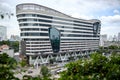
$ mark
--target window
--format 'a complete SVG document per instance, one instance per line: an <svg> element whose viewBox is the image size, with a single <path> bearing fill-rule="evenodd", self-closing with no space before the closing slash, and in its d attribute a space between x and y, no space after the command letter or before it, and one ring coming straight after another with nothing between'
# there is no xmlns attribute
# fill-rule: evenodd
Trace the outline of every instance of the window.
<svg viewBox="0 0 120 80"><path fill-rule="evenodd" d="M49 36L52 48L53 52L55 53L59 52L60 48L60 34L59 30L55 29L57 28L52 27L50 28L49 29Z"/></svg>
<svg viewBox="0 0 120 80"><path fill-rule="evenodd" d="M100 24L101 23L97 22L95 24L94 22L93 28L93 32L94 36L97 36L100 32Z"/></svg>
<svg viewBox="0 0 120 80"><path fill-rule="evenodd" d="M52 16L43 15L35 14L20 14L16 16L19 17L39 17L52 19Z"/></svg>
<svg viewBox="0 0 120 80"><path fill-rule="evenodd" d="M91 23L85 22L77 21L73 21L76 23L80 23L89 24L93 24Z"/></svg>
<svg viewBox="0 0 120 80"><path fill-rule="evenodd" d="M48 33L21 33L21 36L48 36Z"/></svg>
<svg viewBox="0 0 120 80"><path fill-rule="evenodd" d="M25 29L21 29L21 31L39 31L39 28L23 28Z"/></svg>

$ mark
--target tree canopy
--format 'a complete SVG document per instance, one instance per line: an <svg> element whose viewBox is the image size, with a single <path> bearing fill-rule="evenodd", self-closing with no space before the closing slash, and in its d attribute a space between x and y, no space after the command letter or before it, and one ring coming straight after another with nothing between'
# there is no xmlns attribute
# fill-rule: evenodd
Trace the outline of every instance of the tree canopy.
<svg viewBox="0 0 120 80"><path fill-rule="evenodd" d="M4 54L0 54L0 80L7 80L18 79L13 76L14 73L12 71L13 68L14 70L15 66L14 64L17 64L15 60L14 59L9 57L6 53L2 53Z"/></svg>
<svg viewBox="0 0 120 80"><path fill-rule="evenodd" d="M94 53L96 54L92 54L90 59L81 60L83 59L73 62L72 62L66 65L67 69L67 70L61 73L61 78L60 76L59 80L119 80L120 78L120 56L119 54L113 55L112 56L108 58L104 56L101 55L103 54Z"/></svg>
<svg viewBox="0 0 120 80"><path fill-rule="evenodd" d="M49 77L50 76L50 72L48 68L46 66L42 66L41 69L41 73L43 77Z"/></svg>
<svg viewBox="0 0 120 80"><path fill-rule="evenodd" d="M19 41L12 41L6 40L8 41L0 41L0 45L7 45L11 48L14 49L15 52L18 52L19 50Z"/></svg>

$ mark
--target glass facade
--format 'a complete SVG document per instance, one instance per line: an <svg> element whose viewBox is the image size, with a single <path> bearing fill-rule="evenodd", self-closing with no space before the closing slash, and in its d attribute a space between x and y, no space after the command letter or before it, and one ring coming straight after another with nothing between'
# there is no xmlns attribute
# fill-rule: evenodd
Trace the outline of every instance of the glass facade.
<svg viewBox="0 0 120 80"><path fill-rule="evenodd" d="M99 34L100 24L97 22L93 24L93 32L94 36L97 36Z"/></svg>
<svg viewBox="0 0 120 80"><path fill-rule="evenodd" d="M19 26L20 26L22 41L23 39L26 43L26 51L28 55L39 53L43 52L46 56L46 54L57 53L63 53L66 51L71 51L71 50L75 51L79 49L80 50L90 50L88 49L94 50L98 49L99 40L100 30L100 21L98 20L86 20L74 18L61 13L57 11L40 5L32 4L20 4L22 5L18 5L16 11L17 9L17 17L19 22ZM20 13L23 12L25 13ZM59 14L56 14L57 13Z"/></svg>
<svg viewBox="0 0 120 80"><path fill-rule="evenodd" d="M52 48L53 52L55 53L59 52L60 48L60 34L59 30L55 29L57 28L52 27L50 28L49 29L49 36Z"/></svg>

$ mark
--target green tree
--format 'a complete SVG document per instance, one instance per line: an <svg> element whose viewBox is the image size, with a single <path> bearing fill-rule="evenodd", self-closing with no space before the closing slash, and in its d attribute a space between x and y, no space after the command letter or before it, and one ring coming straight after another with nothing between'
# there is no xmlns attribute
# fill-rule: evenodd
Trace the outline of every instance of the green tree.
<svg viewBox="0 0 120 80"><path fill-rule="evenodd" d="M18 79L14 77L14 73L12 71L14 67L15 66L11 64L16 64L16 60L15 62L14 59L9 57L6 53L2 53L4 54L0 54L0 80L9 80L16 79L16 80Z"/></svg>
<svg viewBox="0 0 120 80"><path fill-rule="evenodd" d="M23 80L52 80L48 77L42 77L38 76L34 77L26 75L24 75L23 78Z"/></svg>
<svg viewBox="0 0 120 80"><path fill-rule="evenodd" d="M46 66L42 66L41 69L41 73L43 77L49 77L50 76L50 72L48 68Z"/></svg>
<svg viewBox="0 0 120 80"><path fill-rule="evenodd" d="M0 45L10 45L10 41L8 40L6 41L0 41Z"/></svg>
<svg viewBox="0 0 120 80"><path fill-rule="evenodd" d="M50 64L52 64L56 61L55 58L52 58L48 61L50 61Z"/></svg>
<svg viewBox="0 0 120 80"><path fill-rule="evenodd" d="M15 52L18 52L19 50L19 41L14 41L13 43L12 41L10 47L14 49Z"/></svg>
<svg viewBox="0 0 120 80"><path fill-rule="evenodd" d="M19 41L12 41L6 40L8 41L0 41L0 45L7 45L11 48L14 49L15 52L18 52L19 50Z"/></svg>
<svg viewBox="0 0 120 80"><path fill-rule="evenodd" d="M73 56L69 56L71 57L68 57L69 62L70 61L74 61L75 60Z"/></svg>
<svg viewBox="0 0 120 80"><path fill-rule="evenodd" d="M27 64L27 63L26 59L22 59L22 61L20 63L21 67L25 67Z"/></svg>
<svg viewBox="0 0 120 80"><path fill-rule="evenodd" d="M34 76L32 80L41 80L43 79L39 76L35 77Z"/></svg>
<svg viewBox="0 0 120 80"><path fill-rule="evenodd" d="M107 48L111 49L118 49L119 47L115 45L112 45Z"/></svg>
<svg viewBox="0 0 120 80"><path fill-rule="evenodd" d="M17 65L17 61L13 58L9 57L8 60L9 66L14 69L14 67L15 69Z"/></svg>
<svg viewBox="0 0 120 80"><path fill-rule="evenodd" d="M96 54L92 54L90 59L81 60L83 59L81 59L77 61L73 62L70 63L66 65L67 69L67 70L61 73L61 78L60 76L59 80L119 80L120 78L120 55L115 55L108 58L104 56L101 55L103 54L94 53Z"/></svg>

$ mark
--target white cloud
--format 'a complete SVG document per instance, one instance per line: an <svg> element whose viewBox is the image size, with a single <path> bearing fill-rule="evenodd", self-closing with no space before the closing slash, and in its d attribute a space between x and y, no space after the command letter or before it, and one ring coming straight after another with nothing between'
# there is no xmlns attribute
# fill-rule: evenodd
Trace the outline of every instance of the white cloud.
<svg viewBox="0 0 120 80"><path fill-rule="evenodd" d="M120 33L120 26L114 26L110 25L112 26L102 26L101 29L101 34L104 34L113 35L111 36L116 35L118 34L119 31Z"/></svg>
<svg viewBox="0 0 120 80"><path fill-rule="evenodd" d="M59 2L58 0L56 7L55 8L59 7L58 11L59 10L62 9L62 11L70 13L77 12L80 14L87 14L88 15L95 12L100 12L100 11L109 9L113 8L120 7L120 1L118 0L83 0L85 1L81 0L60 0Z"/></svg>
<svg viewBox="0 0 120 80"><path fill-rule="evenodd" d="M11 12L12 8L8 3L2 2L4 3L0 3L0 12L4 13L5 12Z"/></svg>
<svg viewBox="0 0 120 80"><path fill-rule="evenodd" d="M116 9L112 12L115 14L119 14L120 13L119 10Z"/></svg>
<svg viewBox="0 0 120 80"><path fill-rule="evenodd" d="M120 15L114 15L112 16L102 16L100 19L102 24L101 29L101 34L105 34L112 35L118 34L120 31Z"/></svg>
<svg viewBox="0 0 120 80"><path fill-rule="evenodd" d="M100 18L103 24L113 25L114 24L120 25L120 15L115 15L111 16L103 16Z"/></svg>

